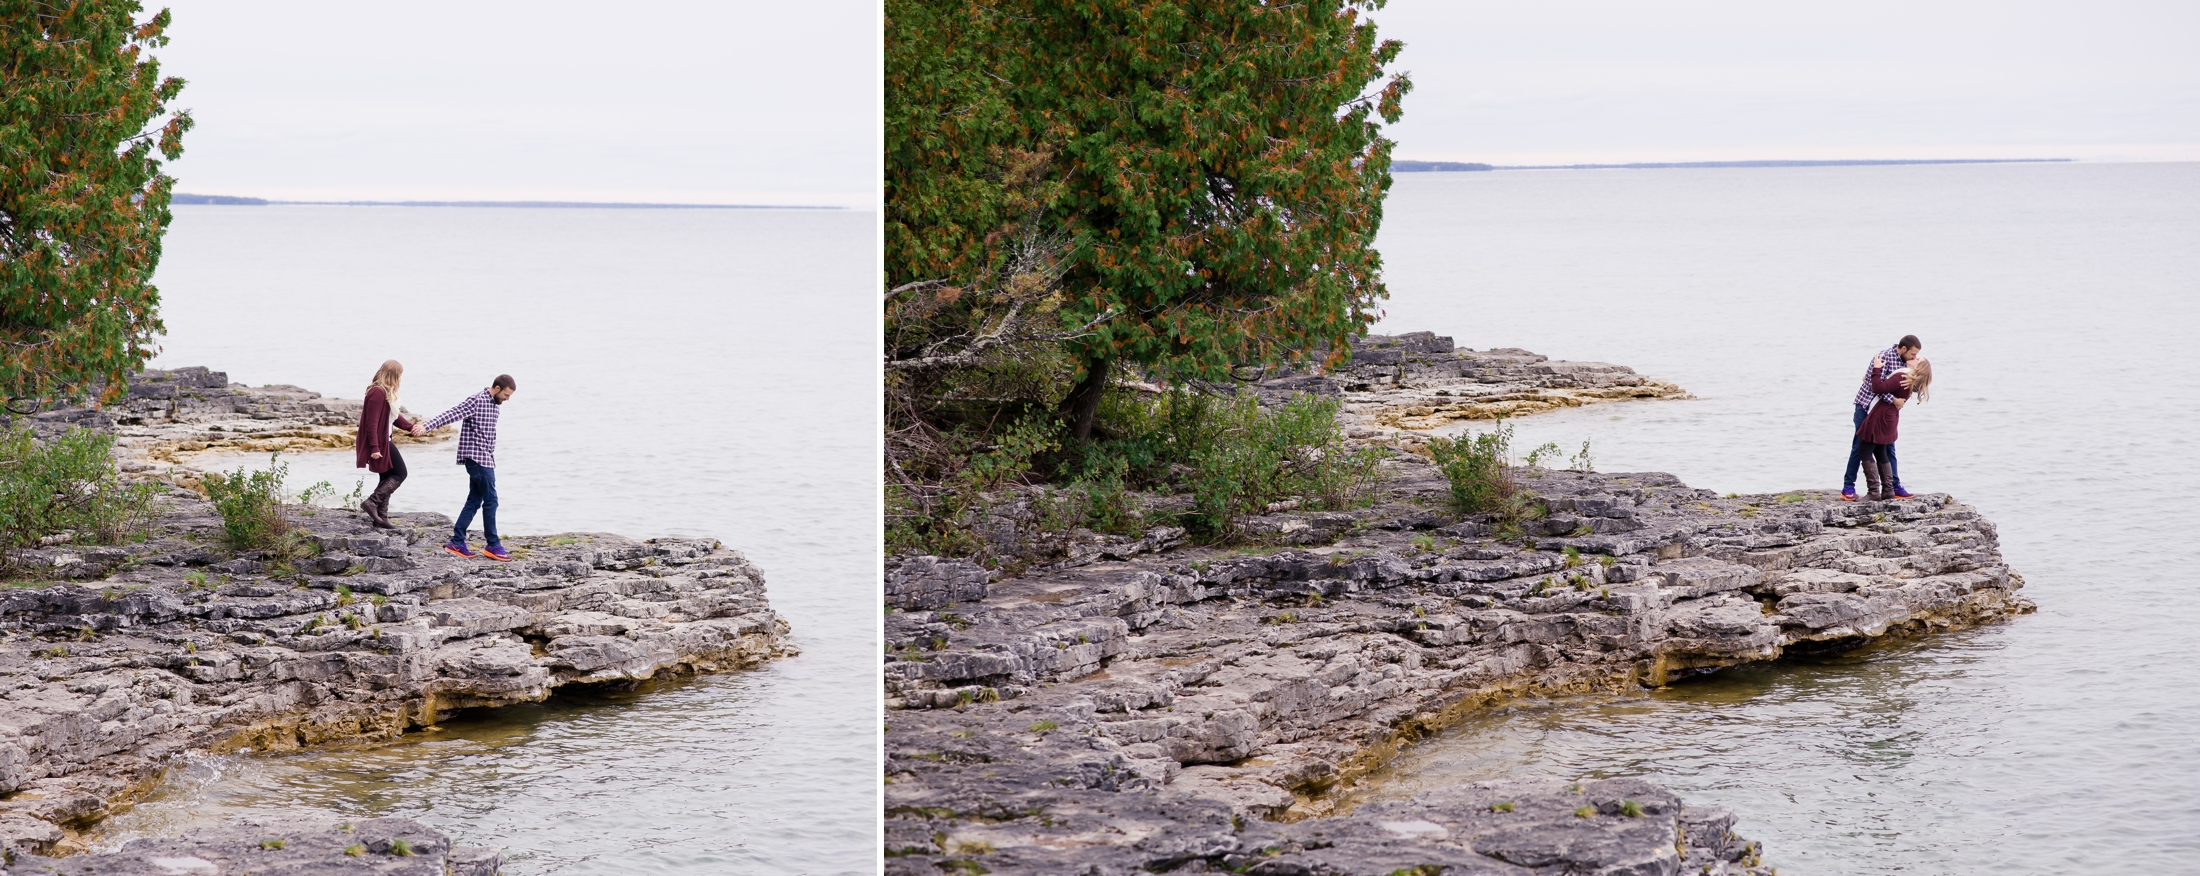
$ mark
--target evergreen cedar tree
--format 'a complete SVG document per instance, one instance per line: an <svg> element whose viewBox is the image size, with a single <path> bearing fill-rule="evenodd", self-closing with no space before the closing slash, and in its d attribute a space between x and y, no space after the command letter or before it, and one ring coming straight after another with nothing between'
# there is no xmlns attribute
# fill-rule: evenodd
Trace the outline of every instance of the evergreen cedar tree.
<svg viewBox="0 0 2200 876"><path fill-rule="evenodd" d="M1075 327L1105 314L1114 314L1071 346L1079 381L1062 404L1075 435L1086 437L1109 371L1117 363L1140 363L1180 377L1220 378L1233 366L1335 357L1378 316L1380 258L1371 246L1379 225L1392 148L1373 116L1394 124L1410 81L1397 74L1368 94L1403 44L1378 40L1361 12L1380 8L1382 0L1287 3L1230 0L886 0L886 257L888 285L979 276L998 255L997 239L1025 218L1009 169L1018 155L1050 158L1054 184L1030 216L1069 235L1062 324Z"/></svg>
<svg viewBox="0 0 2200 876"><path fill-rule="evenodd" d="M0 0L0 397L18 412L40 402L81 399L97 391L110 401L124 390L124 380L155 352L152 339L161 332L157 291L149 282L158 261L173 181L160 173L161 160L180 156L182 135L193 125L187 112L156 122L183 87L183 79L162 77L148 50L166 44L167 10L138 23L141 7L133 0Z"/></svg>

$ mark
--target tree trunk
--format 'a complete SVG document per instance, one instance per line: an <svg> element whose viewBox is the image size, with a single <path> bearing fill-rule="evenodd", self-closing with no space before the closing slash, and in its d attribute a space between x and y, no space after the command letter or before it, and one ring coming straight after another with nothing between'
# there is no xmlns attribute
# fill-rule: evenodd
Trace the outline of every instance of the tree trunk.
<svg viewBox="0 0 2200 876"><path fill-rule="evenodd" d="M1073 438L1080 442L1089 440L1099 404L1103 395L1112 366L1112 358L1105 356L1087 360L1085 375L1070 392L1061 405L1061 412L1070 425Z"/></svg>

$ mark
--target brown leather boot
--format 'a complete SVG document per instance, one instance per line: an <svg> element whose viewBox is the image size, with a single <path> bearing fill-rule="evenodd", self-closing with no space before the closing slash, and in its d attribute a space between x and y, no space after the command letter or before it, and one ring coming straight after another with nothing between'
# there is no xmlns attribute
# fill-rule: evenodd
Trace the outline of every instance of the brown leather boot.
<svg viewBox="0 0 2200 876"><path fill-rule="evenodd" d="M1886 501L1895 497L1894 478L1891 464L1882 462L1878 464L1880 478L1878 479L1884 488L1884 493L1879 498Z"/></svg>
<svg viewBox="0 0 2200 876"><path fill-rule="evenodd" d="M1862 498L1867 501L1880 501L1887 498L1887 492L1881 474L1881 464L1874 459L1867 457L1862 463L1861 468L1865 478L1867 488L1865 494Z"/></svg>
<svg viewBox="0 0 2200 876"><path fill-rule="evenodd" d="M373 528L392 529L396 528L387 516L388 499L396 487L395 484L381 485L361 503L361 510L366 513Z"/></svg>

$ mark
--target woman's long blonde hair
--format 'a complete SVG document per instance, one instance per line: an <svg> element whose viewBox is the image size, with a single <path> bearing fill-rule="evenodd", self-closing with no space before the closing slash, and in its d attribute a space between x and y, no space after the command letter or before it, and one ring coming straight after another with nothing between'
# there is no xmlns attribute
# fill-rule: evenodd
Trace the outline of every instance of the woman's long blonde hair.
<svg viewBox="0 0 2200 876"><path fill-rule="evenodd" d="M1910 363L1909 368L1913 377L1910 387L1912 397L1921 403L1927 401L1929 386L1932 380L1932 370L1928 360L1919 358Z"/></svg>
<svg viewBox="0 0 2200 876"><path fill-rule="evenodd" d="M388 404L393 412L398 408L400 387L403 370L403 366L395 359L383 362L370 382L369 389L380 387L385 393Z"/></svg>

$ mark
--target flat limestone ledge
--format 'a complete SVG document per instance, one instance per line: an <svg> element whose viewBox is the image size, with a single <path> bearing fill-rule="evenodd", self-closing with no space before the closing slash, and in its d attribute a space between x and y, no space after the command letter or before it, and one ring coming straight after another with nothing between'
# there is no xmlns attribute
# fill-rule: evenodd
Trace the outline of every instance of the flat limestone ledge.
<svg viewBox="0 0 2200 876"><path fill-rule="evenodd" d="M72 408L38 412L24 419L36 430L50 435L71 427L93 428L116 434L118 462L126 475L191 486L201 480L200 455L207 453L292 453L352 449L363 402L359 400L334 398L291 385L248 386L230 383L226 373L196 366L165 370L148 370L133 376L122 399L100 408ZM448 440L457 434L453 425L420 440L401 434L394 439L401 447ZM415 421L423 418L405 411Z"/></svg>
<svg viewBox="0 0 2200 876"><path fill-rule="evenodd" d="M449 520L437 514L395 514L400 531L375 530L355 511L292 516L319 554L283 568L256 554L234 555L218 546L220 519L204 499L179 489L164 497L154 539L113 549L67 545L14 552L17 565L43 581L0 587L0 847L38 854L79 851L75 834L152 788L170 757L191 750L277 749L391 739L463 709L539 701L566 684L628 684L664 675L745 668L797 653L783 620L769 607L762 571L712 538L636 540L591 533L507 539L514 562L459 558L440 551Z"/></svg>
<svg viewBox="0 0 2200 876"><path fill-rule="evenodd" d="M418 821L400 818L377 818L346 822L322 818L246 818L187 832L182 837L132 840L117 852L56 858L16 853L0 869L7 876L54 874L58 876L246 876L250 874L280 874L294 876L496 876L503 863L499 849L453 846L446 835Z"/></svg>
<svg viewBox="0 0 2200 876"><path fill-rule="evenodd" d="M1122 561L1098 557L1006 581L981 582L951 560L904 558L886 585L906 603L887 617L886 694L889 852L919 861L955 857L954 838L986 826L966 847L1050 849L1143 867L1214 866L1254 845L1268 821L1333 817L1351 782L1382 766L1399 747L1504 698L1653 686L1718 668L1961 628L2033 610L2019 576L2002 562L1993 524L1946 495L1852 504L1827 491L1721 498L1661 473L1598 474L1520 469L1515 475L1549 513L1499 537L1497 521L1442 512L1443 477L1428 463L1404 454L1388 463L1388 500L1375 507L1331 514L1274 514L1246 521L1247 528L1299 548L1240 554L1185 548ZM1188 847L1168 823L1219 825ZM995 872L1022 872L975 851L972 859ZM918 840L938 833L951 839L926 851Z"/></svg>
<svg viewBox="0 0 2200 876"><path fill-rule="evenodd" d="M1403 800L1368 804L1348 815L1290 823L1249 822L1212 798L1169 790L1120 793L1103 807L1093 795L1042 787L974 787L962 794L888 809L885 873L895 876L930 876L943 872L1117 876L1148 873L1242 873L1260 876L1544 876L1549 873L1594 876L1770 876L1760 864L1760 846L1733 833L1734 813L1721 807L1689 807L1673 794L1641 779L1613 779L1572 784L1549 781L1503 781L1448 788ZM1070 745L1060 754L1087 764Z"/></svg>
<svg viewBox="0 0 2200 876"><path fill-rule="evenodd" d="M1693 397L1678 385L1638 375L1631 367L1607 363L1557 361L1516 347L1477 351L1457 348L1452 340L1426 331L1391 336L1373 335L1353 340L1350 363L1332 373L1317 375L1286 373L1253 384L1265 400L1280 401L1302 392L1340 398L1349 439L1413 446L1426 439L1419 433L1464 421L1519 417L1601 402L1658 399L1684 399Z"/></svg>

